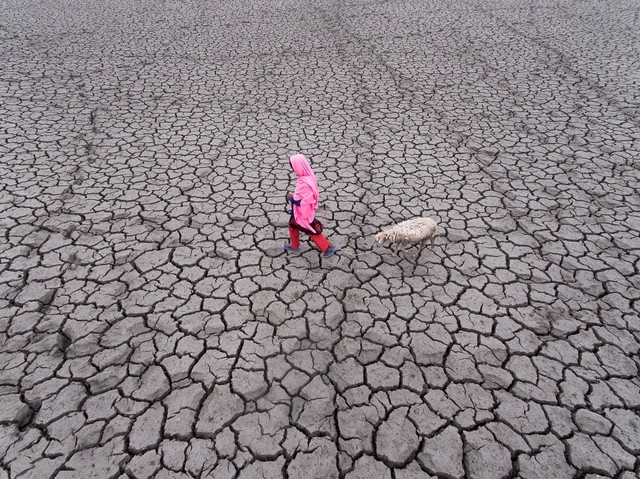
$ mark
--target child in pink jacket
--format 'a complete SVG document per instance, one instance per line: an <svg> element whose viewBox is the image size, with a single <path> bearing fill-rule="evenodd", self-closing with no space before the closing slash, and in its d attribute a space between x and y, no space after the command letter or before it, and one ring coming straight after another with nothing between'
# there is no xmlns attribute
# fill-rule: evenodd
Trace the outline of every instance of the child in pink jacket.
<svg viewBox="0 0 640 479"><path fill-rule="evenodd" d="M315 175L305 156L301 154L290 157L290 163L297 176L297 180L294 194L287 194L287 200L292 206L291 217L289 223L290 243L284 244L283 248L288 251L298 251L300 244L299 237L301 231L306 232L325 257L331 257L339 248L333 245L329 241L322 233L323 224L314 217L318 206L319 192L317 180Z"/></svg>

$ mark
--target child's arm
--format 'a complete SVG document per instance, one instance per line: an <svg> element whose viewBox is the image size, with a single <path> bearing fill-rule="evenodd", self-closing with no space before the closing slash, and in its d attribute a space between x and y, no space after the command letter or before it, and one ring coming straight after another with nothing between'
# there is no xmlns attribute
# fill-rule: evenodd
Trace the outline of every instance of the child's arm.
<svg viewBox="0 0 640 479"><path fill-rule="evenodd" d="M291 203L291 206L301 206L301 200L297 200L295 199L295 195L290 193L287 193L286 198L288 203Z"/></svg>

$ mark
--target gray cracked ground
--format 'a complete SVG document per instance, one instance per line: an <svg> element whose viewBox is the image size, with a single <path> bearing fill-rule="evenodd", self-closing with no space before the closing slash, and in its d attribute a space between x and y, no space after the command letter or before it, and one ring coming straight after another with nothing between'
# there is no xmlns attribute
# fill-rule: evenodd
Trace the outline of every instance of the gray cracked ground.
<svg viewBox="0 0 640 479"><path fill-rule="evenodd" d="M637 2L411 1L52 1L4 0L0 5L0 222L0 478L454 478L636 477L640 471L639 293L639 6ZM319 216L328 225L330 239L346 247L340 256L324 263L311 248L289 257L279 249L286 237L283 195L290 185L286 156L300 150L311 156L324 194ZM387 224L418 215L435 216L442 226L435 251L424 251L416 263L372 247L372 235Z"/></svg>

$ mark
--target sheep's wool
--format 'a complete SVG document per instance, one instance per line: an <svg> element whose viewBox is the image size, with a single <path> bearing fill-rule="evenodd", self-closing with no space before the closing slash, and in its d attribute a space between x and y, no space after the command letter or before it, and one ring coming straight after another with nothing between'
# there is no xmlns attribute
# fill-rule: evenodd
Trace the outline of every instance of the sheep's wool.
<svg viewBox="0 0 640 479"><path fill-rule="evenodd" d="M374 238L378 244L388 241L392 243L417 244L422 242L432 237L436 230L437 224L434 220L428 217L421 217L408 220L399 223L377 234Z"/></svg>

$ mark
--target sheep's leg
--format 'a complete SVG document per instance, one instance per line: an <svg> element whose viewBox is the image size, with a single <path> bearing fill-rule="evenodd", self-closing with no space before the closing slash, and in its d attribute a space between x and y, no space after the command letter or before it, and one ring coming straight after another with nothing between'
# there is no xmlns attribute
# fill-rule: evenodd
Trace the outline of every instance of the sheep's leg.
<svg viewBox="0 0 640 479"><path fill-rule="evenodd" d="M394 243L393 248L393 254L394 256L398 256L398 251L400 247L400 244L398 243Z"/></svg>
<svg viewBox="0 0 640 479"><path fill-rule="evenodd" d="M421 254L425 246L425 241L421 241L417 246L416 244L417 250L414 256L417 259Z"/></svg>
<svg viewBox="0 0 640 479"><path fill-rule="evenodd" d="M433 234L431 237L431 249L433 250L435 246L435 237Z"/></svg>
<svg viewBox="0 0 640 479"><path fill-rule="evenodd" d="M408 243L410 244L404 244L403 252L407 258L412 257L416 258L418 257L420 252L419 252L415 254L409 254L408 250L415 245Z"/></svg>

